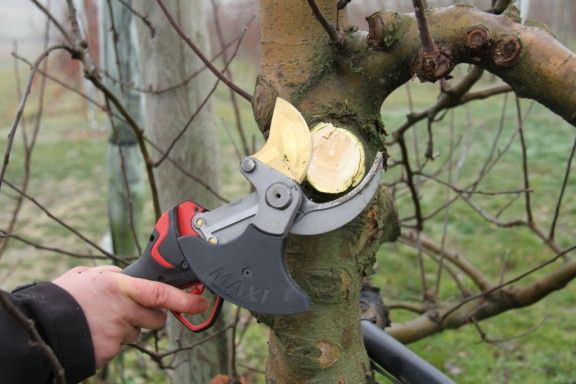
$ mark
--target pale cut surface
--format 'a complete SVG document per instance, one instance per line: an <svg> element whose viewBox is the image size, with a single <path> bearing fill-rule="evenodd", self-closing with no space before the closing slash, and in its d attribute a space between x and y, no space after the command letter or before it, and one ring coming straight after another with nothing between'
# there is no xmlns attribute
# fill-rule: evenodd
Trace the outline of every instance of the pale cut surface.
<svg viewBox="0 0 576 384"><path fill-rule="evenodd" d="M336 127L329 123L319 123L312 130L312 159L306 177L310 185L320 192L330 194L342 193L355 186L361 181L365 173L365 156L363 146L357 137L345 129Z"/></svg>
<svg viewBox="0 0 576 384"><path fill-rule="evenodd" d="M297 109L284 99L277 98L274 110L268 139L263 148L252 156L262 162L275 169L290 178L301 184L305 177L311 160L312 144L310 133L306 122L303 117Z"/></svg>

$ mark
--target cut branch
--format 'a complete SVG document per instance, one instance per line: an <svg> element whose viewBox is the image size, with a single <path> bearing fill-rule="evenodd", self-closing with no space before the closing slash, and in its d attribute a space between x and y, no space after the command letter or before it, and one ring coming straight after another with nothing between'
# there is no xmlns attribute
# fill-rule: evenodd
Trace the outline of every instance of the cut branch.
<svg viewBox="0 0 576 384"><path fill-rule="evenodd" d="M436 41L442 41L449 51L452 64L469 63L482 67L500 77L514 89L520 96L535 100L552 110L571 124L576 126L576 79L573 75L576 71L576 55L556 40L553 35L543 28L524 26L508 15L495 16L467 5L462 5L447 8L429 9L426 14L432 38ZM411 78L413 63L418 59L419 45L419 32L413 15L405 15L395 16L386 11L382 11L370 17L379 17L383 20L391 20L392 24L384 28L371 27L367 44L378 47L387 42L381 49L375 49L372 54L370 69L364 75L371 80L377 75L381 80L374 92L379 92L384 100L391 92ZM471 32L476 32L471 42L468 38Z"/></svg>

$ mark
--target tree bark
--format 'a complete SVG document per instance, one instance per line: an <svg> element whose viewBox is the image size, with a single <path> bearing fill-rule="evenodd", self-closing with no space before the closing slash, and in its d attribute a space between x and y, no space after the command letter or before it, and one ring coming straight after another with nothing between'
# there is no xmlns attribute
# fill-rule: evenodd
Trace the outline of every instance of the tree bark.
<svg viewBox="0 0 576 384"><path fill-rule="evenodd" d="M501 15L492 15L466 5L430 10L426 14L435 48L432 54L423 52L414 15L401 15L395 12L381 11L368 17L369 33L348 27L345 10L340 12L340 31L333 31L327 23L336 25L336 8L332 0L315 1L324 18L313 14L309 1L261 0L262 24L262 55L259 75L253 101L254 115L262 131L267 132L275 98L279 96L288 100L300 110L311 127L321 122L345 129L358 138L366 154L366 167L382 147L385 134L380 117L380 109L386 97L416 74L425 82L443 79L457 63L473 63L501 77L521 96L531 98L543 104L572 124L576 124L576 56L558 42L545 26L532 22L521 24L518 10L511 6ZM262 316L261 320L271 327L270 354L266 379L272 383L369 382L371 375L359 333L359 314L356 310L361 278L370 272L374 260L373 252L379 243L398 235L397 219L388 197L381 193L361 218L337 231L312 238L291 238L287 251L288 264L295 279L309 294L313 304L310 312L294 316ZM309 186L308 191L320 199L330 198Z"/></svg>
<svg viewBox="0 0 576 384"><path fill-rule="evenodd" d="M203 66L201 62L170 26L154 0L147 0L134 5L140 7L142 14L148 15L156 30L155 38L150 38L149 30L141 24L139 34L143 67L143 82L155 89L179 83L189 75ZM151 141L165 151L206 97L215 80L206 70L187 85L162 94L147 94L145 99L146 121L146 131ZM218 161L217 136L213 129L214 123L210 101L198 114L170 152L169 157L189 172L203 180L214 190L218 189L217 165ZM215 375L228 371L227 336L223 334L197 348L176 355L174 377L176 383L208 383ZM194 200L208 209L216 207L219 203L206 189L187 177L166 159L156 170L155 175L158 182L161 207L165 210L185 200ZM171 0L164 2L176 21L205 53L208 45L207 30L203 10L205 5L204 1ZM191 345L215 332L222 330L226 317L224 311L212 329L199 335L192 334L170 316L169 337L175 347ZM156 151L152 151L157 159L162 156Z"/></svg>
<svg viewBox="0 0 576 384"><path fill-rule="evenodd" d="M267 367L267 383L363 383L373 380L370 365L363 346L360 330L359 296L362 277L370 273L376 248L380 241L396 236L398 228L396 212L386 191L381 191L361 217L339 230L313 237L291 237L288 242L286 254L288 266L293 277L310 296L312 303L311 311L299 315L283 316L260 316L260 320L271 326L270 355ZM315 18L307 1L262 0L261 5L262 52L260 71L253 101L254 114L262 130L266 133L275 99L278 95L288 100L301 111L310 127L320 122L331 123L336 127L348 130L364 148L366 159L364 167L372 162L384 132L379 115L379 106L367 95L361 93L356 80L335 70L337 59L326 32ZM328 21L335 21L336 9L334 1L327 0L316 2ZM346 14L344 10L340 14L340 25L346 25ZM316 191L317 197L323 197Z"/></svg>
<svg viewBox="0 0 576 384"><path fill-rule="evenodd" d="M563 118L572 125L576 125L576 113L573 106L576 102L576 55L557 41L546 25L530 20L521 25L519 10L512 5L501 15L494 15L479 10L469 5L457 5L452 7L427 10L427 16L433 40L447 56L453 66L459 63L470 63L492 72L510 85L519 96L536 100ZM416 22L413 15L400 15L391 11L380 11L368 17L370 28L367 44L371 47L367 52L362 66L355 69L369 75L366 88L374 92L376 99L383 100L393 91L412 77L415 72L419 75L424 68L418 68L420 43Z"/></svg>

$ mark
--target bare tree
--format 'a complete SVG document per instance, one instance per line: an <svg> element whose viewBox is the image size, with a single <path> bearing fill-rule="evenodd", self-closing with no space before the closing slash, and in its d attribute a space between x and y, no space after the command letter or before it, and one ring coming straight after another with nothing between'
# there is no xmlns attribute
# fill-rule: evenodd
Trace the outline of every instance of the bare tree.
<svg viewBox="0 0 576 384"><path fill-rule="evenodd" d="M157 160L155 164L155 175L159 183L159 198L163 211L186 200L201 202L208 209L216 207L220 201L203 186L206 185L216 192L219 188L218 165L219 159L211 96L219 81L206 72L196 75L193 82L160 94L148 93L145 98L146 112L146 134L154 146ZM139 32L144 83L154 86L177 83L190 74L200 70L205 66L168 22L163 12L153 0L137 3L137 8L149 17L157 31L152 39L146 26L140 24ZM221 330L225 327L226 317L224 312L211 330L200 335L193 334L176 321L169 325L169 337L174 347L193 344L210 334L220 335L199 347L178 354L174 362L176 383L202 383L210 381L217 374L228 370L228 349L227 334ZM165 2L166 10L174 17L174 21L183 28L188 36L194 36L194 42L202 52L210 52L204 13L207 2L199 1L193 2L176 0ZM189 177L168 159L176 159L189 174L201 176L204 185Z"/></svg>

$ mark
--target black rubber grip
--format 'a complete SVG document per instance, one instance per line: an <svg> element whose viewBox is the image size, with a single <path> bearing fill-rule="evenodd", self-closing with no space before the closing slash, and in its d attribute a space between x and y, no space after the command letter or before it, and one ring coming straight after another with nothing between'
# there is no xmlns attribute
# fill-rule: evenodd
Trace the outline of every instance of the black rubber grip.
<svg viewBox="0 0 576 384"><path fill-rule="evenodd" d="M138 260L123 270L125 274L135 277L162 282L178 287L188 286L193 283L198 282L198 278L191 268L180 248L177 240L178 234L177 222L174 209L163 214L156 224L156 226L142 255Z"/></svg>

